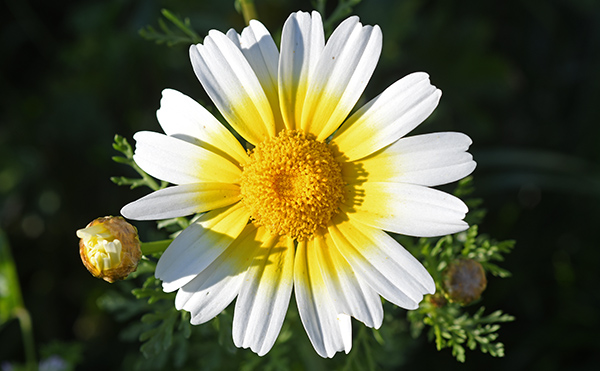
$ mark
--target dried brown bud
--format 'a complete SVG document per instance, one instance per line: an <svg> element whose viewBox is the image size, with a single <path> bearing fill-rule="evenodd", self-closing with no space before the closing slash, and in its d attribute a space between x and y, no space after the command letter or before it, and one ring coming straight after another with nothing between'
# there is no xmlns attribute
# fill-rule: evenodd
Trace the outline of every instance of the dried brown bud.
<svg viewBox="0 0 600 371"><path fill-rule="evenodd" d="M451 302L455 302L463 305L467 305L480 298L487 285L487 281L483 267L479 262L471 259L460 259L450 264L444 272L444 285L446 298Z"/></svg>
<svg viewBox="0 0 600 371"><path fill-rule="evenodd" d="M120 217L107 216L96 219L88 224L86 228L77 231L77 235L80 239L80 255L84 265L92 275L111 283L124 278L136 270L141 256L140 243L136 228Z"/></svg>

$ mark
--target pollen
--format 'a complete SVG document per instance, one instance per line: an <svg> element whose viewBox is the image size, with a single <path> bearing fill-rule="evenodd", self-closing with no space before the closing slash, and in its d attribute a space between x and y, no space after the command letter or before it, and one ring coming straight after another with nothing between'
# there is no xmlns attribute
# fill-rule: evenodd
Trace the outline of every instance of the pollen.
<svg viewBox="0 0 600 371"><path fill-rule="evenodd" d="M300 241L310 239L319 228L324 228L327 223L338 210L339 205L343 200L343 183L340 164L335 160L329 147L326 143L318 141L312 136L299 131L285 130L275 137L260 143L249 154L251 159L244 165L241 181L241 189L242 201L250 212L252 221L259 226L264 226L272 235L286 235Z"/></svg>

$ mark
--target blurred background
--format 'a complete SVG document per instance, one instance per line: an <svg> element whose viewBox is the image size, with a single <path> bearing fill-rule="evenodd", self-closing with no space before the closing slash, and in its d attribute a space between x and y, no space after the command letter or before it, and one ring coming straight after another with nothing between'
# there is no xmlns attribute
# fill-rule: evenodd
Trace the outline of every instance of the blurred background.
<svg viewBox="0 0 600 371"><path fill-rule="evenodd" d="M427 71L444 94L435 114L417 132L456 131L467 133L473 140L472 152L479 165L474 174L476 195L483 198L488 214L479 230L500 240L515 239L518 245L502 266L514 274L510 279L490 278L482 303L489 310L501 309L518 319L501 327L500 339L506 346L506 357L497 359L476 351L467 353L467 363L458 364L447 349L439 353L424 337L416 341L403 366L420 369L569 370L593 370L600 362L600 346L595 335L600 331L599 247L600 167L600 2L593 0L420 1L416 0L364 0L353 9L364 24L380 24L384 34L383 54L363 99L370 99L407 73ZM148 192L115 186L108 178L117 175L133 175L132 170L110 160L116 153L111 146L115 133L130 139L137 130L161 131L155 117L162 88L175 88L202 102L209 102L189 65L188 44L169 47L143 39L137 32L148 25L157 27L162 7L190 19L193 28L201 37L211 29L243 29L244 21L231 1L88 0L66 1L4 0L0 14L1 71L0 130L0 228L6 234L16 264L25 303L31 314L37 347L75 343L73 353L81 354L78 369L119 369L125 349L137 349L140 343L124 341L119 335L121 325L96 305L109 284L93 278L80 263L76 231L98 216L117 215L124 204ZM260 20L276 35L291 11L314 9L309 1L255 0ZM18 321L14 320L0 326L0 361L25 362ZM142 240L148 239L155 224L137 223ZM336 1L329 0L327 10L335 9Z"/></svg>

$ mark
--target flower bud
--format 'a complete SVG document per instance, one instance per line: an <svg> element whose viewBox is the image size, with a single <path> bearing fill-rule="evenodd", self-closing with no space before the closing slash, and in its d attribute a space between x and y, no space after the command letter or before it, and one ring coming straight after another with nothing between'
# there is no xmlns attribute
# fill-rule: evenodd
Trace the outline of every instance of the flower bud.
<svg viewBox="0 0 600 371"><path fill-rule="evenodd" d="M444 278L443 280L446 298L451 302L455 302L463 305L467 305L480 298L487 285L487 281L483 267L480 263L472 259L459 259L450 264L443 274Z"/></svg>
<svg viewBox="0 0 600 371"><path fill-rule="evenodd" d="M107 216L96 219L87 225L87 227L76 232L80 240L80 255L84 265L92 275L111 283L125 278L136 269L141 256L140 243L136 228L120 217Z"/></svg>

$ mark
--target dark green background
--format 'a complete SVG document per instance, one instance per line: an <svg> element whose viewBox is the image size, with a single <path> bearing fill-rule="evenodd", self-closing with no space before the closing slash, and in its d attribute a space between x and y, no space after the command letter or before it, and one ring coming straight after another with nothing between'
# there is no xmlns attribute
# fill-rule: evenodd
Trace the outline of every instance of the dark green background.
<svg viewBox="0 0 600 371"><path fill-rule="evenodd" d="M364 0L355 10L364 24L380 24L384 35L383 55L364 96L370 98L407 73L425 70L444 94L435 115L417 130L421 132L454 130L467 133L475 141L471 149L479 166L474 173L477 195L483 197L489 213L480 230L498 239L517 239L517 246L503 266L515 274L509 279L490 278L482 303L489 310L501 309L518 317L516 322L503 325L500 336L508 354L502 360L469 351L465 366L454 361L448 350L438 352L421 338L408 356L406 369L414 369L575 370L592 369L600 363L598 335L600 301L598 263L600 256L598 242L600 186L600 2L595 0L529 1L482 1L470 0L418 1ZM0 227L7 232L21 280L25 303L32 313L37 344L48 344L55 340L83 343L84 356L80 369L113 369L119 366L125 347L135 349L139 344L118 343L119 324L96 307L96 299L109 285L90 276L79 261L76 231L98 216L118 214L121 206L147 192L112 185L110 175L133 175L130 169L112 162L112 138L116 132L129 138L138 130L160 131L155 116L162 88L173 87L199 100L208 101L191 68L186 44L170 48L142 39L136 32L148 24L156 26L161 7L190 18L194 29L201 35L214 28L225 31L232 26L240 32L244 20L233 9L233 1L140 1L131 0L39 1L5 0L0 9L1 76L0 125ZM309 1L256 0L261 21L276 34L291 11L313 9ZM0 360L24 361L18 323L14 320L0 329ZM137 223L143 239L149 239L153 223Z"/></svg>

